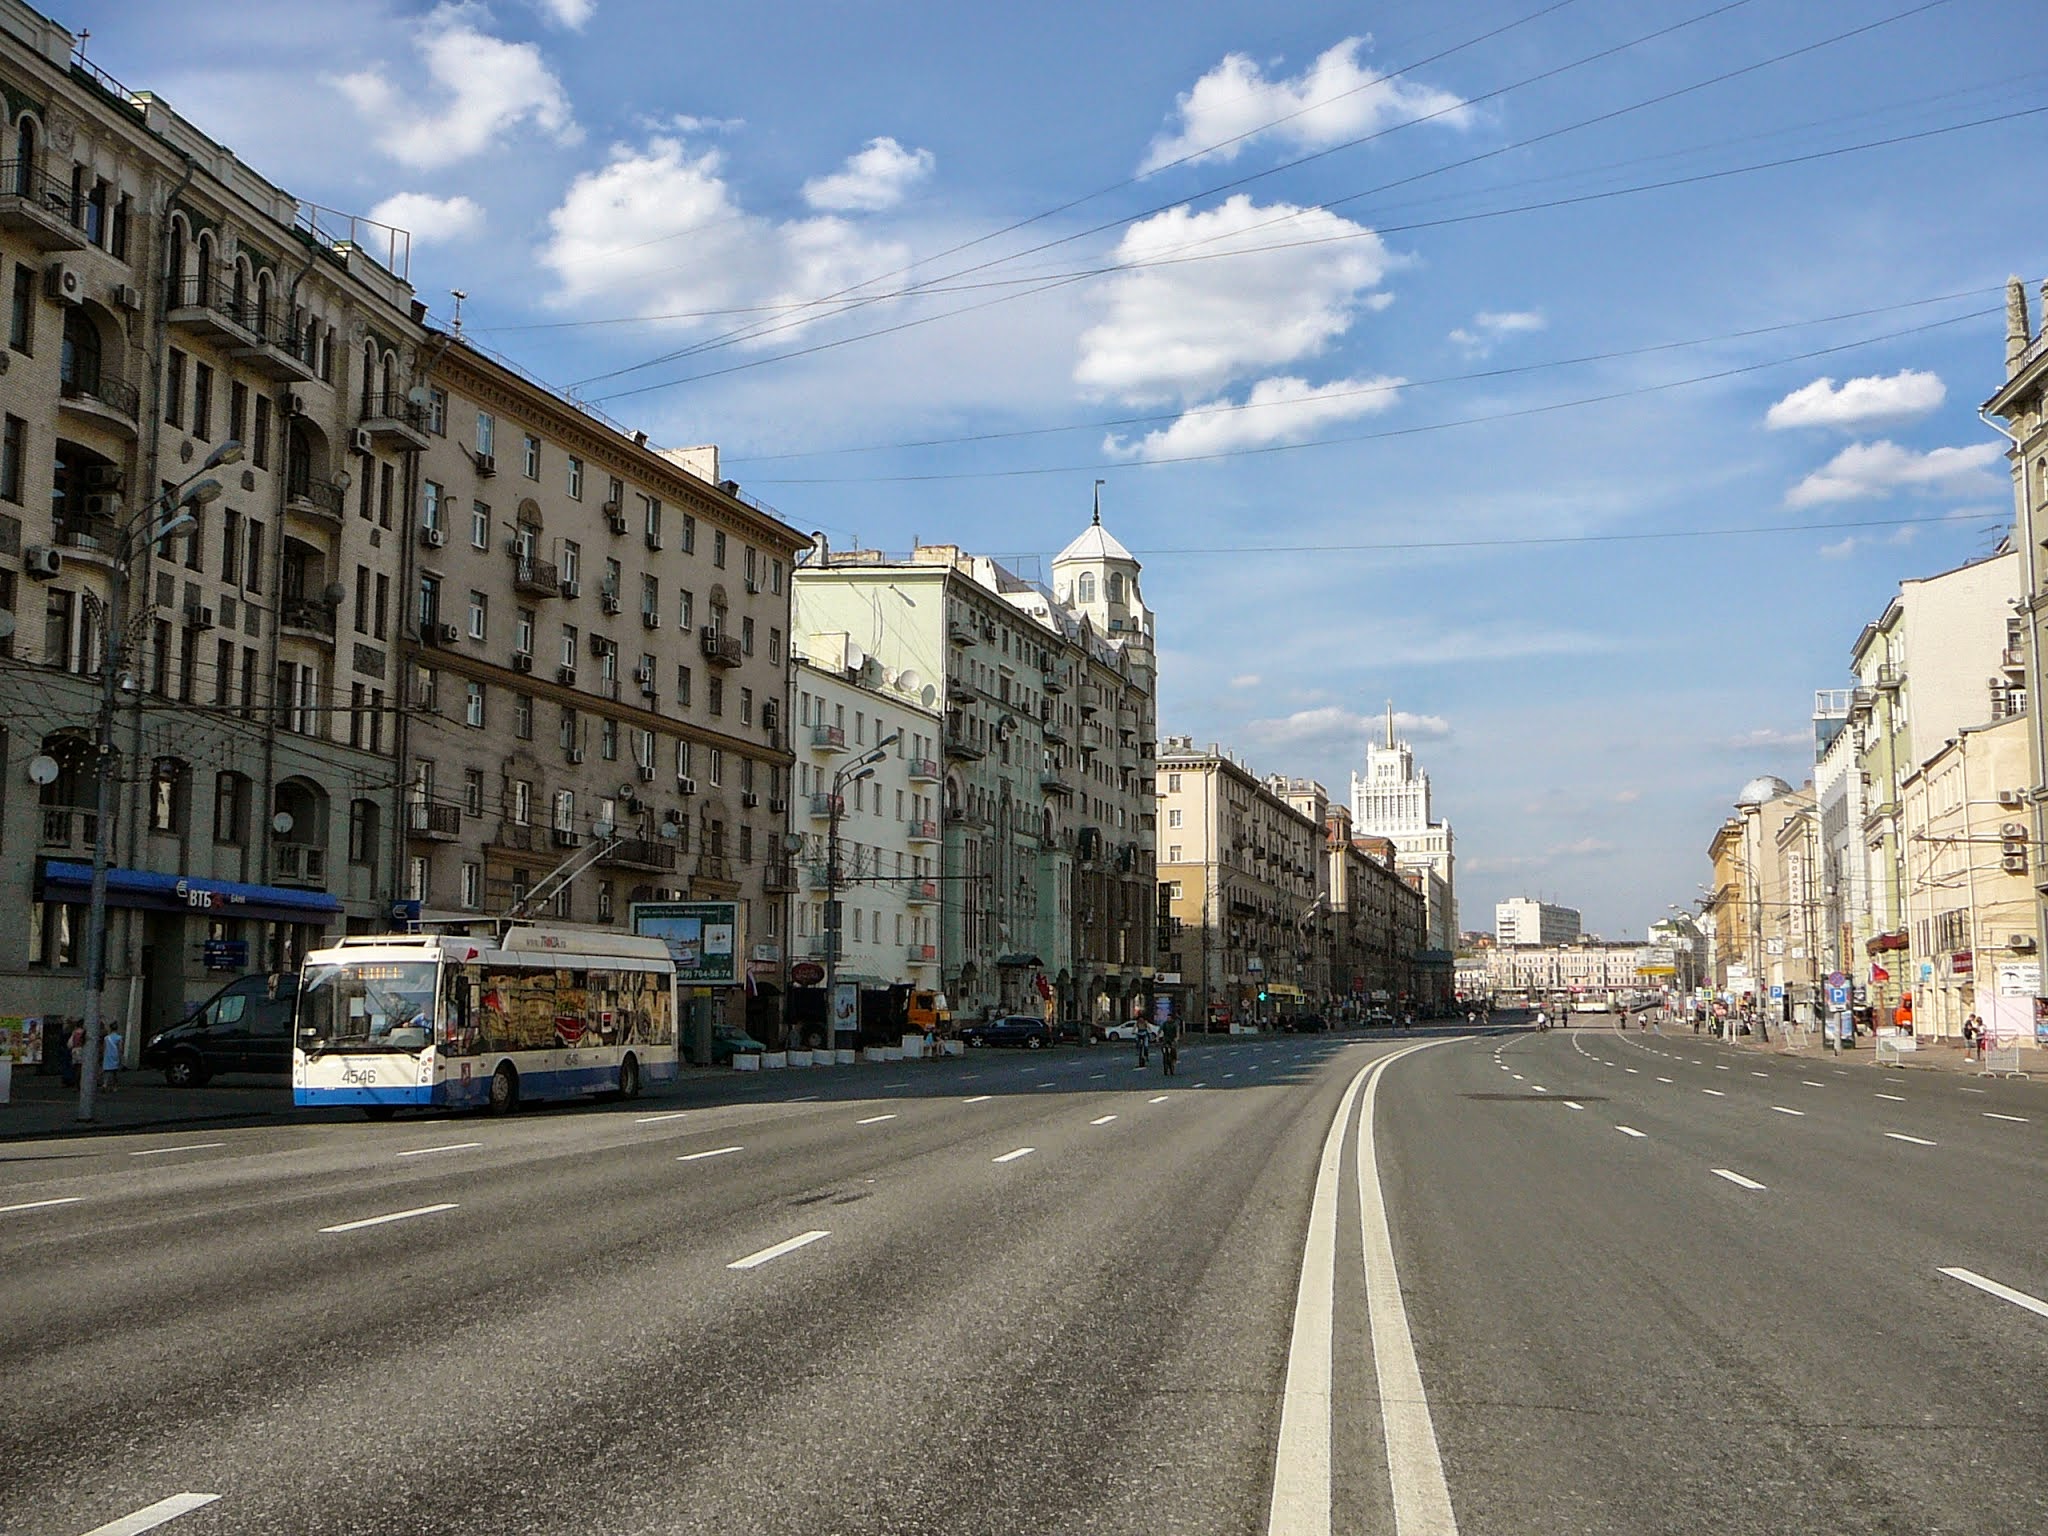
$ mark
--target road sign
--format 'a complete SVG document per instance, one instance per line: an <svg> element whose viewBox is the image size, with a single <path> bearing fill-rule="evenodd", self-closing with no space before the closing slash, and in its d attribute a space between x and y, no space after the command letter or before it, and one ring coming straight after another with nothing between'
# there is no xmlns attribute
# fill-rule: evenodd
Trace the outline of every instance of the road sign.
<svg viewBox="0 0 2048 1536"><path fill-rule="evenodd" d="M1827 978L1827 984L1831 987L1840 987L1846 985L1850 978L1844 973L1838 970L1831 973Z"/></svg>
<svg viewBox="0 0 2048 1536"><path fill-rule="evenodd" d="M1781 1002L1785 994L1785 989L1783 983L1772 983L1769 989L1769 996L1775 1002Z"/></svg>
<svg viewBox="0 0 2048 1536"><path fill-rule="evenodd" d="M1849 988L1845 985L1839 985L1831 982L1827 991L1828 1004L1831 1009L1842 1010L1849 1007Z"/></svg>

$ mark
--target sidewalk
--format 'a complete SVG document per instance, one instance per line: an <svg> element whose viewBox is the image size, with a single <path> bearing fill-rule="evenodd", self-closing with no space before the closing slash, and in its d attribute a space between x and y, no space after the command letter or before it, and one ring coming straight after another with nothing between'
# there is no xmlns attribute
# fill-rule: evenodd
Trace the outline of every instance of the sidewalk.
<svg viewBox="0 0 2048 1536"><path fill-rule="evenodd" d="M1904 1054L1896 1068L1888 1061L1885 1070L1930 1070L1973 1076L1982 1070L1977 1057L1958 1040L1921 1040L1916 1050ZM1739 1047L1801 1059L1835 1058L1835 1053L1817 1031L1809 1031L1799 1044L1792 1044L1782 1031L1775 1029L1768 1043L1753 1035L1733 1037L1728 1043ZM1840 1064L1876 1065L1876 1040L1867 1035L1858 1035L1854 1047L1840 1052ZM2019 1070L2038 1076L2048 1076L2048 1050L2022 1048L2019 1054Z"/></svg>
<svg viewBox="0 0 2048 1536"><path fill-rule="evenodd" d="M292 1112L291 1086L282 1078L251 1076L201 1088L171 1089L157 1074L125 1073L117 1091L97 1095L94 1120L90 1124L77 1121L77 1088L63 1086L60 1077L26 1073L18 1066L13 1078L11 1103L0 1104L0 1142L200 1123L252 1122Z"/></svg>

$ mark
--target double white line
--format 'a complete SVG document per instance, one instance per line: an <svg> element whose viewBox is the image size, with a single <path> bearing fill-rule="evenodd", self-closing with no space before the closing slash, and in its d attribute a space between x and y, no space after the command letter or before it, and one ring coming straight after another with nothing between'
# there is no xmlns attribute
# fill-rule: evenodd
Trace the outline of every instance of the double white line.
<svg viewBox="0 0 2048 1536"><path fill-rule="evenodd" d="M1362 1068L1346 1090L1325 1143L1311 1211L1288 1363L1268 1525L1269 1536L1327 1536L1331 1528L1331 1422L1337 1198L1345 1133L1356 1101L1364 1092L1355 1153L1371 1342L1382 1412L1396 1528L1404 1536L1456 1536L1457 1528L1399 1286L1374 1150L1373 1115L1380 1076L1401 1057L1444 1042L1436 1039L1401 1048Z"/></svg>

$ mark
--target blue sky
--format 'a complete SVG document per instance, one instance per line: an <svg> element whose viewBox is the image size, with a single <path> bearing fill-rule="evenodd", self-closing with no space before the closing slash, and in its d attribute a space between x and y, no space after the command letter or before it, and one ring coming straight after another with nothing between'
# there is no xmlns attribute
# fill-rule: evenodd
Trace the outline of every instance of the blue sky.
<svg viewBox="0 0 2048 1536"><path fill-rule="evenodd" d="M103 68L169 102L299 196L410 227L416 288L444 324L457 287L472 337L666 443L719 442L729 472L799 527L887 548L949 538L1033 568L1072 536L1101 477L1106 521L1143 559L1163 638L1161 729L1227 743L1260 770L1315 774L1338 796L1391 696L1457 830L1464 924L1487 927L1495 899L1523 891L1569 902L1609 936L1636 932L1705 879L1705 844L1741 783L1759 771L1806 777L1812 689L1842 684L1849 644L1899 581L1985 553L2011 506L2003 464L1973 410L2001 378L2005 276L2048 277L2038 0L1779 0L1506 0L1492 4L680 5L641 0L276 4L155 0L64 11Z"/></svg>

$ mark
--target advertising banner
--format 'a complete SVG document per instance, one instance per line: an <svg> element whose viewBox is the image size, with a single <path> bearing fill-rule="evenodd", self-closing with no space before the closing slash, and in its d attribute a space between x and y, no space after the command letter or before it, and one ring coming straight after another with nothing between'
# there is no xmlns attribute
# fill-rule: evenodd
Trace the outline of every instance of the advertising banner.
<svg viewBox="0 0 2048 1536"><path fill-rule="evenodd" d="M738 910L736 902L680 902L634 903L630 909L633 933L659 938L667 945L677 968L679 986L730 986L738 984Z"/></svg>

